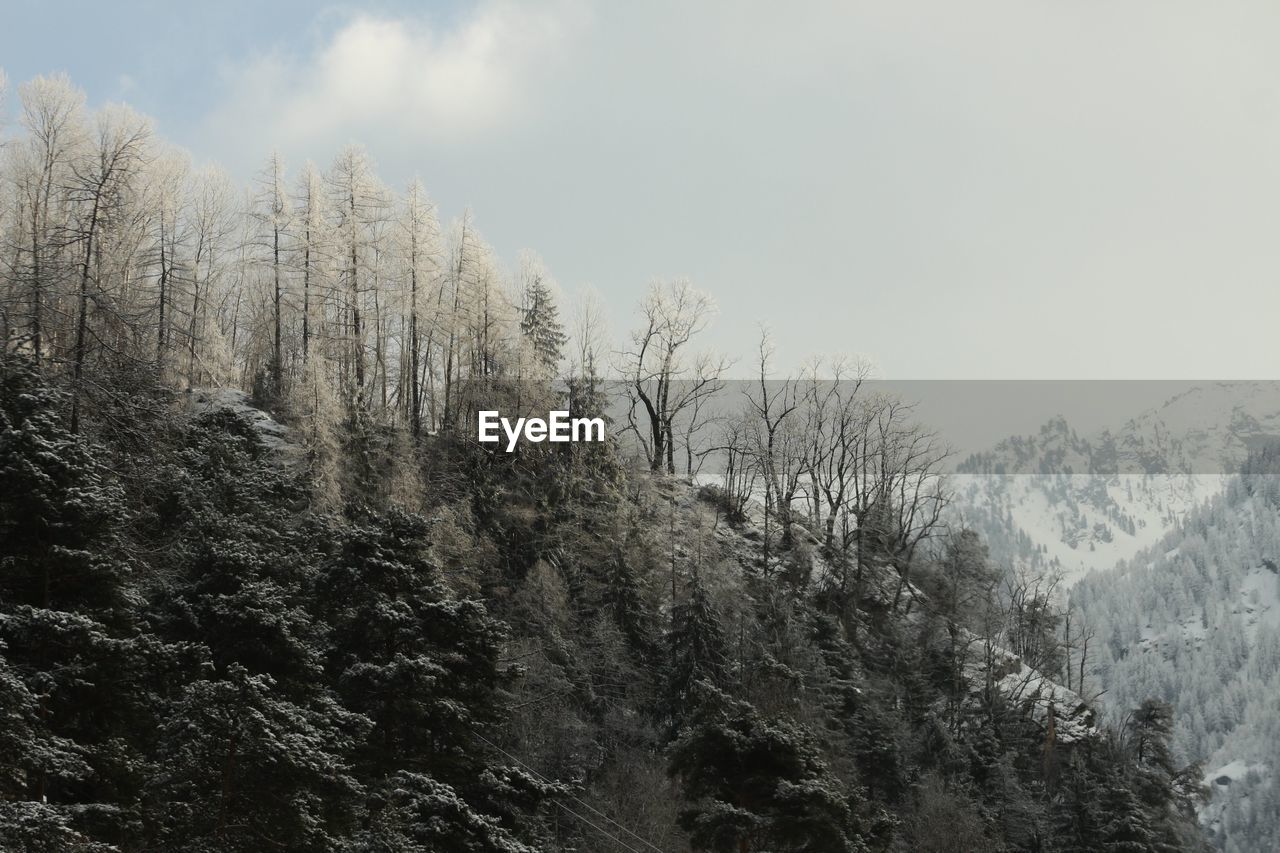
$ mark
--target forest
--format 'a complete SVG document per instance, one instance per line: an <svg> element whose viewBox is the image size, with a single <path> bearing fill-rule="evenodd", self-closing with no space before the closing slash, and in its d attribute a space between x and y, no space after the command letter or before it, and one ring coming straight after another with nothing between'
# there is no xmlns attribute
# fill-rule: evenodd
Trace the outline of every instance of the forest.
<svg viewBox="0 0 1280 853"><path fill-rule="evenodd" d="M947 521L946 448L905 402L869 390L865 363L836 356L782 377L767 332L742 362L700 346L715 303L686 280L655 281L637 303L626 332L612 338L597 299L566 299L539 257L526 251L509 271L468 212L445 226L422 184L386 188L364 148L347 146L323 169L270 156L248 187L163 142L146 118L118 105L91 111L70 80L53 76L16 86L17 123L0 140L0 778L0 849L18 851L864 851L1162 851L1206 849L1195 813L1206 797L1199 766L1173 749L1174 717L1167 703L1140 695L1116 722L1098 713L1085 680L1088 634L1048 581L992 561L980 537ZM511 454L475 442L476 412L547 413L610 417L609 443L521 445ZM727 417L709 402L732 382L743 402Z"/></svg>
<svg viewBox="0 0 1280 853"><path fill-rule="evenodd" d="M1280 757L1280 733L1274 711L1280 655L1280 615L1275 555L1280 553L1280 451L1272 444L1253 450L1222 494L1193 511L1153 548L1114 570L1086 578L1072 590L1072 603L1086 613L1100 640L1089 668L1114 705L1121 708L1136 696L1158 696L1186 710L1174 723L1172 745L1176 755L1200 757L1217 790L1209 824L1215 843L1226 851L1268 850L1280 843L1280 788L1268 776Z"/></svg>

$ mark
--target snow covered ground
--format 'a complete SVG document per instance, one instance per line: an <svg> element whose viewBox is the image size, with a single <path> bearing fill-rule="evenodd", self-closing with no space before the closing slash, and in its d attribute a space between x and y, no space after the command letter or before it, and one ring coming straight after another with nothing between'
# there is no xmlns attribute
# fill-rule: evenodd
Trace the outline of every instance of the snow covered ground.
<svg viewBox="0 0 1280 853"><path fill-rule="evenodd" d="M247 421L265 447L272 451L279 461L292 462L299 460L305 451L292 435L289 427L278 422L267 413L253 404L248 394L240 390L224 388L193 388L188 391L187 406L193 416L218 411L227 411L233 413Z"/></svg>

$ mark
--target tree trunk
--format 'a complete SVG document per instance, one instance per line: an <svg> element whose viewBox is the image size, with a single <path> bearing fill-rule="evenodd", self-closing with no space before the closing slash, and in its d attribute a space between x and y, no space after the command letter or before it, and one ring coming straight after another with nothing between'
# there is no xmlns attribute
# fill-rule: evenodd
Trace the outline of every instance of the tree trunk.
<svg viewBox="0 0 1280 853"><path fill-rule="evenodd" d="M280 230L277 222L273 227L274 324L273 359L272 365L273 393L279 394L282 384L282 328L281 305L280 254Z"/></svg>
<svg viewBox="0 0 1280 853"><path fill-rule="evenodd" d="M81 387L87 334L87 312L90 269L93 257L93 249L102 187L100 184L95 195L88 226L79 284L76 339L73 354L73 371L72 408L70 422L70 430L73 434L79 432Z"/></svg>

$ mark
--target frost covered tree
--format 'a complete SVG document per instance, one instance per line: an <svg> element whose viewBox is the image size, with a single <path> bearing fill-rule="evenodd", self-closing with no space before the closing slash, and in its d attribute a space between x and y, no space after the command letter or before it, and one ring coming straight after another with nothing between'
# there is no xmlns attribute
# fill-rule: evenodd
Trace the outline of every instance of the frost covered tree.
<svg viewBox="0 0 1280 853"><path fill-rule="evenodd" d="M155 360L157 371L162 374L170 359L175 327L182 328L175 320L176 305L187 300L179 298L180 280L188 274L187 263L189 248L184 230L189 220L185 208L188 199L187 186L190 170L189 159L180 151L168 150L157 156L146 171L145 206L150 210L151 228L148 263L153 267L156 311L156 351Z"/></svg>
<svg viewBox="0 0 1280 853"><path fill-rule="evenodd" d="M15 318L25 316L25 329L35 361L40 362L49 350L47 338L57 339L65 330L57 320L67 294L72 269L61 239L68 226L68 201L66 193L72 176L72 162L87 139L83 95L64 75L50 78L38 77L20 86L21 122L25 135L8 146L8 174L17 199L11 243L11 274L15 283L6 314Z"/></svg>
<svg viewBox="0 0 1280 853"><path fill-rule="evenodd" d="M4 783L12 799L39 805L27 814L118 840L137 828L136 796L143 781L145 733L156 720L143 692L152 664L169 656L166 650L138 633L128 588L135 568L119 538L127 513L123 492L97 460L102 452L68 430L59 415L62 399L42 386L32 365L6 360L0 366L0 632L6 727L12 734L28 733L21 744L7 743ZM0 817L0 837L15 830Z"/></svg>
<svg viewBox="0 0 1280 853"><path fill-rule="evenodd" d="M728 671L728 648L720 617L706 589L695 574L690 580L686 600L674 606L669 641L671 652L671 675L668 689L671 707L678 723L681 717L691 711L698 701L698 685L704 682L714 687L724 685Z"/></svg>
<svg viewBox="0 0 1280 853"><path fill-rule="evenodd" d="M328 199L322 175L309 160L303 167L298 177L295 193L291 203L294 210L292 244L295 256L294 266L302 293L301 318L301 358L305 365L312 354L313 337L324 335L326 308L331 298L328 276L332 253Z"/></svg>
<svg viewBox="0 0 1280 853"><path fill-rule="evenodd" d="M401 360L401 389L407 387L407 392L402 392L403 404L408 411L412 432L415 437L421 433L425 377L434 348L436 330L422 320L430 310L433 299L441 285L442 248L440 242L440 228L435 209L420 181L414 180L409 186L403 199L399 222L400 257L407 286L405 345Z"/></svg>
<svg viewBox="0 0 1280 853"><path fill-rule="evenodd" d="M228 332L230 325L225 308L229 298L230 259L232 252L231 240L234 233L234 192L229 178L220 169L209 167L196 171L192 181L192 199L187 208L190 246L189 299L184 333L185 345L186 380L189 385L200 385L208 381L218 386L233 382L235 354L231 350Z"/></svg>
<svg viewBox="0 0 1280 853"><path fill-rule="evenodd" d="M123 283L111 276L112 268L107 259L114 241L128 224L128 214L146 158L151 132L149 122L128 108L107 108L97 115L89 142L72 162L69 198L71 210L66 238L75 254L74 332L70 351L72 390L70 429L78 432L85 381L85 365L93 350L112 332L107 327L122 317L108 306L121 304L112 297L111 288Z"/></svg>
<svg viewBox="0 0 1280 853"><path fill-rule="evenodd" d="M642 445L652 470L675 473L674 422L702 399L719 391L728 359L709 352L691 354L690 344L711 320L716 307L710 296L695 289L688 281L654 282L641 305L641 321L631 334L630 347L619 355L619 367L631 397L630 428Z"/></svg>
<svg viewBox="0 0 1280 853"><path fill-rule="evenodd" d="M335 849L341 836L350 833L361 788L344 765L343 755L361 726L359 717L332 704L298 705L281 696L271 676L250 674L242 665L232 663L221 677L196 681L187 687L160 728L160 747L163 757L160 789L166 802L162 813L155 816L157 840L167 849L255 852L265 847L295 851Z"/></svg>
<svg viewBox="0 0 1280 853"><path fill-rule="evenodd" d="M335 216L333 234L338 279L340 330L346 345L340 363L353 400L362 401L366 392L367 366L368 307L378 260L379 230L388 217L388 202L385 190L377 179L367 153L359 146L349 145L339 153L328 174L330 206Z"/></svg>
<svg viewBox="0 0 1280 853"><path fill-rule="evenodd" d="M550 378L557 374L567 339L559 314L559 310L548 274L541 260L535 255L528 253L521 258L519 287L521 296L521 309L520 330L532 352L534 364L540 378Z"/></svg>
<svg viewBox="0 0 1280 853"><path fill-rule="evenodd" d="M290 214L284 167L279 154L273 152L258 177L258 190L254 212L259 228L259 249L262 254L262 266L266 268L270 319L268 373L272 396L279 395L283 389L285 365L284 360L285 313L287 304L286 251L286 237L290 224Z"/></svg>
<svg viewBox="0 0 1280 853"><path fill-rule="evenodd" d="M868 849L860 835L854 810L857 802L822 762L812 735L791 721L764 719L747 703L733 701L708 686L690 723L673 746L670 770L693 805L680 815L696 850L732 852L744 851L860 851Z"/></svg>
<svg viewBox="0 0 1280 853"><path fill-rule="evenodd" d="M358 768L403 810L426 809L422 797L454 799L446 819L456 823L441 835L489 838L489 847L474 838L456 849L504 849L493 840L507 836L498 827L520 821L523 812L535 810L548 788L515 767L497 770L490 758L489 737L496 737L497 691L506 676L498 660L504 630L477 601L452 597L439 581L438 570L425 556L427 522L399 512L383 517L364 520L347 535L339 555L319 581L319 597L332 628L327 663L346 705L372 721L372 729L354 753ZM377 818L385 831L395 823L387 814Z"/></svg>

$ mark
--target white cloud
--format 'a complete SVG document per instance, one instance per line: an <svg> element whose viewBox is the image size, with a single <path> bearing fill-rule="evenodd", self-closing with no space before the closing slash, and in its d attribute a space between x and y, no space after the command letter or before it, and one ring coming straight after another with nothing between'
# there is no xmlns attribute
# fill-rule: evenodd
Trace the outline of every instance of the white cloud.
<svg viewBox="0 0 1280 853"><path fill-rule="evenodd" d="M212 132L265 130L272 144L290 147L298 143L372 137L392 133L429 135L434 142L465 140L526 118L535 100L539 84L562 68L561 61L585 22L585 13L576 3L566 2L530 7L504 2L484 4L467 16L446 25L427 19L387 18L362 15L348 20L310 52L302 55L276 52L228 72L228 96L207 123Z"/></svg>
<svg viewBox="0 0 1280 853"><path fill-rule="evenodd" d="M723 313L709 334L725 351L748 352L757 320L770 317L783 357L798 361L814 346L874 352L895 376L1245 376L1270 365L1280 216L1280 110L1277 6L1252 0L1211 7L1188 0L1102 4L1007 0L803 4L794 8L757 0L711 3L652 0L578 7L570 0L536 0L520 5L483 3L455 20L348 17L303 53L276 52L231 73L221 108L180 141L248 176L274 144L294 166L309 157L324 163L345 141L364 141L392 186L419 173L447 217L472 206L487 238L512 259L519 247L534 246L567 286L594 280L623 316L653 275L687 275L722 299ZM1166 329L1183 329L1196 346L1168 347ZM1188 306L1194 306L1197 337L1188 328Z"/></svg>

